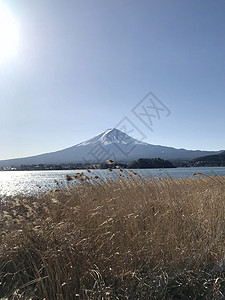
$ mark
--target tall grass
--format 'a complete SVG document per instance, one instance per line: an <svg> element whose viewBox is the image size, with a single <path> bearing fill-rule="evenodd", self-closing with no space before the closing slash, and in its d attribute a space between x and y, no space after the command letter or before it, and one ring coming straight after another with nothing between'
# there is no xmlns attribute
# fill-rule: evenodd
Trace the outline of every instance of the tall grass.
<svg viewBox="0 0 225 300"><path fill-rule="evenodd" d="M0 227L1 234L0 257L0 297L11 299L44 299L48 300L61 299L210 299L225 299L225 181L225 177L214 177L179 179L145 179L130 173L123 177L124 173L122 169L119 176L105 180L98 177L91 179L79 173L75 178L67 177L68 187L57 188L54 192L31 198L14 198L2 208ZM80 184L72 184L73 180L77 180Z"/></svg>

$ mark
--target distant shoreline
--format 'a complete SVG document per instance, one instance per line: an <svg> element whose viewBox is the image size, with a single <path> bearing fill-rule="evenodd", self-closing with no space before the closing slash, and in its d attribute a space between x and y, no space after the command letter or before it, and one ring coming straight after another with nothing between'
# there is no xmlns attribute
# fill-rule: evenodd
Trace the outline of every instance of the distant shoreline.
<svg viewBox="0 0 225 300"><path fill-rule="evenodd" d="M52 169L48 168L50 169L31 169L27 170L21 169L12 169L0 170L0 172L5 172L30 171L76 171L87 170L87 168L72 168L66 169L68 168L63 169L59 169L55 168L56 169ZM202 168L204 169L209 168L225 168L225 166L187 166L181 167L183 166L176 166L178 167L168 168L164 167L152 168L133 168L134 170L138 170L153 169L151 170L158 169L174 169L193 168L197 168L195 169ZM97 168L99 169L89 167L88 169L93 170L107 170L107 168ZM116 168L111 168L114 170L116 170ZM128 168L123 168L126 170L128 170Z"/></svg>

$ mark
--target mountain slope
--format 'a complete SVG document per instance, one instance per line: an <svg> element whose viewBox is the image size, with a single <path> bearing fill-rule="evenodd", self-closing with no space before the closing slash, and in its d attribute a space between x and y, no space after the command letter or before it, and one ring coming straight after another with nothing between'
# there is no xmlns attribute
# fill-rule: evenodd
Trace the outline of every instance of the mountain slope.
<svg viewBox="0 0 225 300"><path fill-rule="evenodd" d="M58 164L67 163L88 162L92 163L103 162L108 159L112 159L116 161L125 162L133 161L142 157L147 158L154 158L158 157L164 159L168 159L172 160L179 159L184 159L188 160L207 155L218 154L220 151L204 151L196 150L196 151L181 149L175 149L175 148L157 145L152 145L135 139L123 132L117 129L110 129L86 141L65 149L59 151L28 157L0 161L0 167L5 166L18 166L22 164L26 165L35 164Z"/></svg>
<svg viewBox="0 0 225 300"><path fill-rule="evenodd" d="M225 151L222 152L218 154L210 155L209 155L201 157L196 158L191 161L191 164L198 166L225 166Z"/></svg>

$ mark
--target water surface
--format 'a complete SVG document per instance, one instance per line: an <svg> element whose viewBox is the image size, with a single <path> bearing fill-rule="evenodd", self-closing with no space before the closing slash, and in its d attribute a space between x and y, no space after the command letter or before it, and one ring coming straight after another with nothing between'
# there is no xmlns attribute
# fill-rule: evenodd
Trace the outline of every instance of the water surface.
<svg viewBox="0 0 225 300"><path fill-rule="evenodd" d="M53 181L56 180L62 184L66 185L66 174L74 175L78 172L84 172L87 176L93 175L97 175L104 179L107 177L115 175L115 173L119 173L119 170L113 171L113 174L105 170L93 170L91 174L84 170L59 170L55 171L0 171L0 197L10 196L14 196L18 194L28 194L30 195L38 192L39 191L47 191L56 188L56 183ZM184 178L191 177L193 173L198 172L203 173L208 176L225 176L225 167L207 167L203 168L184 168L162 169L149 169L135 170L136 172L145 177L148 176L152 176L165 177L170 176L174 178Z"/></svg>

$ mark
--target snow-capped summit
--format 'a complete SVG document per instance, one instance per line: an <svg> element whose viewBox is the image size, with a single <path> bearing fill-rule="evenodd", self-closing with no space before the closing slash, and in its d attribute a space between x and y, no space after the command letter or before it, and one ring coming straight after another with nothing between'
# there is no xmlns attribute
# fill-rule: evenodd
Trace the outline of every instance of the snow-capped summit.
<svg viewBox="0 0 225 300"><path fill-rule="evenodd" d="M139 159L140 158L154 158L158 157L164 159L176 160L179 159L193 159L202 156L214 154L218 154L220 151L196 151L181 149L175 149L175 148L157 145L153 145L137 140L126 133L114 128L113 129L109 129L90 139L71 147L58 151L30 157L7 160L0 161L0 167L5 166L18 166L22 164L26 165L37 164L56 164L86 162L93 163L104 162L109 159L119 162L127 162Z"/></svg>
<svg viewBox="0 0 225 300"><path fill-rule="evenodd" d="M113 129L108 129L93 138L90 139L77 145L78 146L91 145L89 144L102 143L103 145L118 144L140 144L147 145L147 143L144 143L133 138L127 134L115 128L111 128Z"/></svg>

